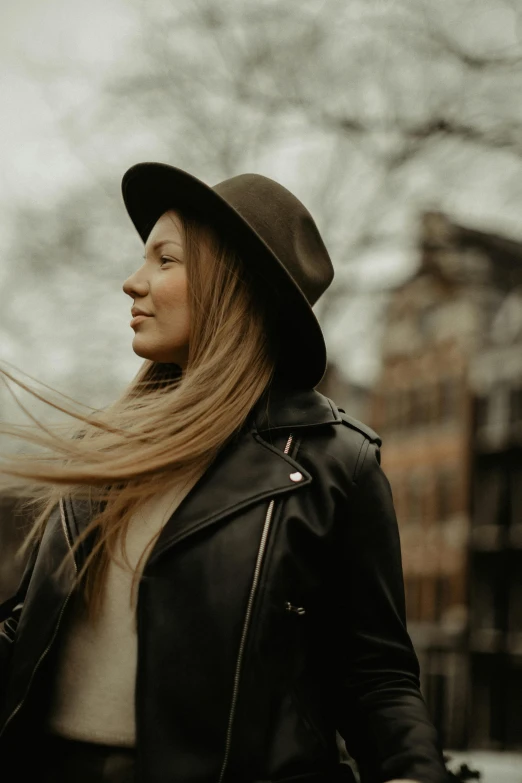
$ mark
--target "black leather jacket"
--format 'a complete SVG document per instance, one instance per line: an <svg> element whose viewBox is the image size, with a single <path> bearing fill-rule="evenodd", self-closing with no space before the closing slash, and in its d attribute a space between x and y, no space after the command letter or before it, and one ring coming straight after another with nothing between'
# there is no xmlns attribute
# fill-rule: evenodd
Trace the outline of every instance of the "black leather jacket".
<svg viewBox="0 0 522 783"><path fill-rule="evenodd" d="M254 408L246 426L225 447L167 523L148 560L140 583L138 606L138 670L136 686L137 783L327 783L352 779L349 767L340 763L335 731L339 731L365 783L407 778L424 783L444 783L447 777L438 738L419 690L419 665L407 632L399 536L389 483L380 466L380 437L370 428L340 411L330 399L313 390L296 392L274 387ZM21 772L36 759L62 619L72 592L73 567L59 580L53 572L88 519L84 502L61 503L51 515L40 548L27 569L0 638L0 753L4 769L12 756ZM87 552L78 552L76 569Z"/></svg>

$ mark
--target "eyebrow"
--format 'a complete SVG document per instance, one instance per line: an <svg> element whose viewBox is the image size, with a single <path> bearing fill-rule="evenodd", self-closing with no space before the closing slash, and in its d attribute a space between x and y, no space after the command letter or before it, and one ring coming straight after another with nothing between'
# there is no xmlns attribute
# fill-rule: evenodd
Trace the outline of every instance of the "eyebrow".
<svg viewBox="0 0 522 783"><path fill-rule="evenodd" d="M169 244L173 244L182 249L182 246L177 242L173 240L158 240L152 244L151 249L152 251L156 251L162 247ZM146 253L144 253L143 258L146 259Z"/></svg>

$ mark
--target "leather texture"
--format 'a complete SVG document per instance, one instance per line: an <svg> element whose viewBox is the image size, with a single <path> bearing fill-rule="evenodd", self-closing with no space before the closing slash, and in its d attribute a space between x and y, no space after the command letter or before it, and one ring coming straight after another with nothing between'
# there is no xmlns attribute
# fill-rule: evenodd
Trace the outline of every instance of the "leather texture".
<svg viewBox="0 0 522 783"><path fill-rule="evenodd" d="M261 397L246 423L226 445L165 526L144 568L138 598L138 672L136 685L137 783L333 783L354 780L349 765L340 762L336 731L357 763L362 783L379 783L401 777L425 783L443 783L448 779L437 734L419 690L419 664L407 631L399 535L390 485L380 465L381 437L365 424L350 417L319 392L274 385ZM53 510L43 539L17 594L19 609L8 618L8 629L0 638L0 751L5 765L11 757L19 770L25 765L29 774L41 736L55 653L75 571L72 564L59 579L54 571L90 517L85 503L73 502ZM77 555L77 569L87 553L85 546Z"/></svg>
<svg viewBox="0 0 522 783"><path fill-rule="evenodd" d="M38 779L42 783L108 783L135 783L135 754L133 750L128 748L117 748L98 744L81 742L51 736L46 738L45 771Z"/></svg>

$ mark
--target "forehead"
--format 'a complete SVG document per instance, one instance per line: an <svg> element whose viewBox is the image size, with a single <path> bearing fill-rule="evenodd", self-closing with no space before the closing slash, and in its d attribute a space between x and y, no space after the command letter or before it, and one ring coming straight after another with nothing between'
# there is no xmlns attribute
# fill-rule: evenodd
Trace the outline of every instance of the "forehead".
<svg viewBox="0 0 522 783"><path fill-rule="evenodd" d="M168 240L181 245L182 233L182 229L179 217L174 210L168 210L162 214L156 222L146 242L146 247L150 247L159 241L164 241Z"/></svg>

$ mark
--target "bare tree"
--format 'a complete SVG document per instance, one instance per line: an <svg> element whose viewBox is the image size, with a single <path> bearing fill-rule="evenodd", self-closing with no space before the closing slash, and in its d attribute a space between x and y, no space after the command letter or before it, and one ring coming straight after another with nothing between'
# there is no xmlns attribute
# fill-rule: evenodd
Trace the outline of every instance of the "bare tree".
<svg viewBox="0 0 522 783"><path fill-rule="evenodd" d="M513 161L513 171L519 174L522 155L522 116L516 96L522 85L522 47L519 35L522 7L515 2L442 2L434 4L419 0L370 0L348 3L343 0L313 0L297 3L190 0L174 4L155 0L142 6L134 70L108 81L107 102L117 133L122 126L154 128L167 159L214 179L230 176L248 167L281 170L291 185L297 187L324 231L338 268L345 267L371 246L405 240L399 207L418 193L423 199L432 198L446 186L448 173L460 168L463 176L479 157L501 153ZM348 296L357 281L348 273L324 300L331 307L335 298ZM414 184L418 169L429 170L423 194ZM487 22L500 16L504 19L492 36ZM304 150L290 162L296 145ZM472 27L475 37L463 34Z"/></svg>
<svg viewBox="0 0 522 783"><path fill-rule="evenodd" d="M36 289L40 299L77 314L96 303L107 313L117 300L105 295L112 285L115 292L137 258L119 198L118 177L130 162L151 158L167 160L211 182L248 170L260 171L286 184L310 207L328 244L338 275L317 310L327 337L346 310L355 314L345 341L358 342L358 329L378 328L385 279L369 288L361 281L359 260L370 251L412 247L416 237L412 221L424 204L453 207L469 182L493 162L504 178L495 181L513 215L522 201L522 112L517 97L522 85L521 8L517 0L440 0L435 4L422 0L307 0L297 3L260 0L238 3L234 0L154 0L133 5L139 21L120 67L110 70L98 100L81 108L56 110L63 136L92 173L93 191L66 197L48 213L29 216L31 231L23 233L28 215L20 215L9 286L12 301L26 302L3 327L13 336L12 324L35 345L81 341L77 370L106 353L117 368L124 340L107 349L105 319L95 319L87 333L83 325L58 338L55 320L46 331L42 321L31 323ZM58 89L63 76L68 82L76 75L71 63L38 64L38 79L46 75ZM369 328L355 313L374 310ZM488 185L485 173L480 191Z"/></svg>

